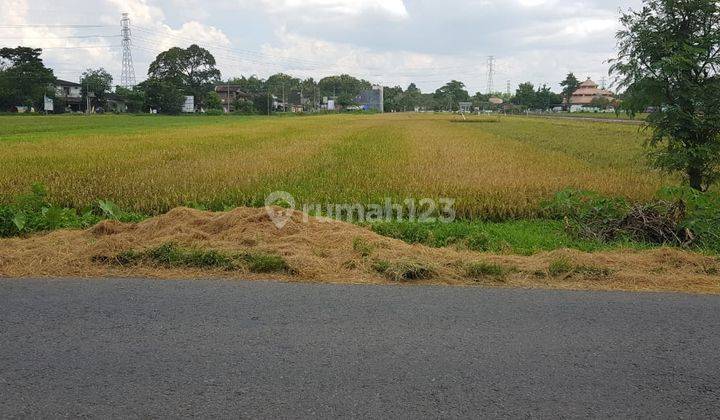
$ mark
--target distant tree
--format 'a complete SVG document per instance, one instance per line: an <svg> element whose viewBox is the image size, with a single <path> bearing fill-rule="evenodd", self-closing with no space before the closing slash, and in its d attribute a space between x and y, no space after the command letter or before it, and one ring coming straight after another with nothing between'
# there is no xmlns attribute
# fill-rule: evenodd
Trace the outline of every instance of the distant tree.
<svg viewBox="0 0 720 420"><path fill-rule="evenodd" d="M311 104L311 108L315 109L317 107L319 100L318 96L319 92L317 84L313 78L307 78L300 83L300 90L301 98L305 99L307 103Z"/></svg>
<svg viewBox="0 0 720 420"><path fill-rule="evenodd" d="M465 87L463 82L452 80L444 85L444 86L436 90L435 97L437 104L444 110L455 110L459 109L459 102L470 102L470 96Z"/></svg>
<svg viewBox="0 0 720 420"><path fill-rule="evenodd" d="M537 102L536 93L534 86L531 82L526 82L519 85L515 95L513 99L513 103L527 108L534 108Z"/></svg>
<svg viewBox="0 0 720 420"><path fill-rule="evenodd" d="M368 81L356 78L346 74L341 75L325 77L318 82L318 86L321 96L328 97L335 97L337 105L345 106L352 105L355 99L362 90L370 89L372 85Z"/></svg>
<svg viewBox="0 0 720 420"><path fill-rule="evenodd" d="M259 94L265 91L265 82L261 79L254 75L248 78L244 77L231 79L226 82L229 84L238 85L243 92L254 95Z"/></svg>
<svg viewBox="0 0 720 420"><path fill-rule="evenodd" d="M254 102L243 99L238 99L233 102L234 113L244 115L251 115L257 113Z"/></svg>
<svg viewBox="0 0 720 420"><path fill-rule="evenodd" d="M271 76L265 81L265 87L271 94L281 99L283 103L287 103L291 92L300 92L300 79L291 76L283 73L279 73Z"/></svg>
<svg viewBox="0 0 720 420"><path fill-rule="evenodd" d="M416 109L414 108L420 107L421 97L422 93L413 82L407 88L402 96L399 104L402 111L412 111Z"/></svg>
<svg viewBox="0 0 720 420"><path fill-rule="evenodd" d="M171 84L185 94L194 96L195 106L199 108L204 107L207 95L220 80L221 73L216 67L216 61L213 55L205 49L194 44L185 49L175 47L161 53L156 58L149 66L148 77L162 81L166 84Z"/></svg>
<svg viewBox="0 0 720 420"><path fill-rule="evenodd" d="M401 110L401 103L404 93L402 87L398 86L393 87L383 87L384 111L387 112L397 112Z"/></svg>
<svg viewBox="0 0 720 420"><path fill-rule="evenodd" d="M145 109L154 109L163 114L179 114L185 101L184 93L181 89L171 82L155 78L150 78L140 84L140 88L145 92Z"/></svg>
<svg viewBox="0 0 720 420"><path fill-rule="evenodd" d="M90 97L94 97L94 101L95 105L99 105L103 104L106 97L112 87L113 78L106 70L102 68L96 69L88 69L82 73L80 81L83 98L86 98L90 93Z"/></svg>
<svg viewBox="0 0 720 420"><path fill-rule="evenodd" d="M572 72L567 75L565 80L559 83L563 88L563 89L561 94L565 104L569 106L571 98L573 94L579 88L580 82Z"/></svg>
<svg viewBox="0 0 720 420"><path fill-rule="evenodd" d="M561 95L554 93L547 85L543 84L543 86L538 88L535 94L535 99L532 107L536 109L547 110L553 107L562 103L562 99Z"/></svg>
<svg viewBox="0 0 720 420"><path fill-rule="evenodd" d="M206 99L205 105L208 110L222 110L222 101L220 96L217 92L213 91L208 94L208 95Z"/></svg>
<svg viewBox="0 0 720 420"><path fill-rule="evenodd" d="M601 96L597 96L592 99L590 105L593 107L595 107L603 110L609 108L612 102L609 98Z"/></svg>
<svg viewBox="0 0 720 420"><path fill-rule="evenodd" d="M130 113L137 113L142 112L145 99L145 93L142 89L138 87L134 87L130 89L120 86L116 86L115 92L119 97L123 99L127 107L127 111Z"/></svg>
<svg viewBox="0 0 720 420"><path fill-rule="evenodd" d="M52 70L46 67L40 57L43 50L25 47L0 49L0 108L9 110L18 105L33 106L37 108L43 103L43 96L50 93L49 88L56 80Z"/></svg>
<svg viewBox="0 0 720 420"><path fill-rule="evenodd" d="M657 110L647 118L646 126L653 132L648 147L654 164L663 170L684 173L691 187L698 190L706 190L720 178L720 44L720 3L713 0L644 0L642 9L637 11L631 9L622 14L620 21L623 27L617 34L619 52L617 58L612 61L611 74L616 75L619 87L627 87L624 104L651 105Z"/></svg>

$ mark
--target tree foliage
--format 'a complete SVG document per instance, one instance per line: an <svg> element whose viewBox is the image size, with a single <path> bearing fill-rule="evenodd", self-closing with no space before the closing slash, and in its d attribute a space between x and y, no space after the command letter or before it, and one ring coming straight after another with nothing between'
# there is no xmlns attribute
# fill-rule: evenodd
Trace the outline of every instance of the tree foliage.
<svg viewBox="0 0 720 420"><path fill-rule="evenodd" d="M684 173L691 187L698 190L705 190L720 178L720 79L720 11L718 2L709 0L644 0L642 9L628 11L621 16L622 29L617 34L619 50L617 58L612 61L611 73L615 75L620 86L627 88L626 101L637 106L653 106L656 110L647 120L647 126L653 133L648 145L654 165L667 171Z"/></svg>
<svg viewBox="0 0 720 420"><path fill-rule="evenodd" d="M48 93L48 88L56 80L52 70L46 68L40 56L43 50L25 47L0 49L0 107L5 110L9 110L18 105L38 107L42 103L44 95Z"/></svg>
<svg viewBox="0 0 720 420"><path fill-rule="evenodd" d="M97 69L88 69L84 72L82 74L80 82L83 97L87 97L88 93L93 97L96 104L102 104L107 94L111 91L113 78L104 68L99 68Z"/></svg>
<svg viewBox="0 0 720 420"><path fill-rule="evenodd" d="M575 76L571 71L566 77L560 84L563 88L561 95L564 100L565 104L570 104L571 98L574 92L579 88L580 84L579 80Z"/></svg>
<svg viewBox="0 0 720 420"><path fill-rule="evenodd" d="M181 112L184 101L184 94L182 90L172 83L168 81L156 78L149 78L138 86L144 91L145 99L144 108L147 110L154 109L161 113L174 115Z"/></svg>
<svg viewBox="0 0 720 420"><path fill-rule="evenodd" d="M220 81L221 72L216 68L216 61L213 55L205 49L194 44L185 49L175 47L161 53L156 58L149 66L148 77L159 80L167 84L171 84L185 94L194 96L196 107L203 107L208 93L212 90L214 84Z"/></svg>

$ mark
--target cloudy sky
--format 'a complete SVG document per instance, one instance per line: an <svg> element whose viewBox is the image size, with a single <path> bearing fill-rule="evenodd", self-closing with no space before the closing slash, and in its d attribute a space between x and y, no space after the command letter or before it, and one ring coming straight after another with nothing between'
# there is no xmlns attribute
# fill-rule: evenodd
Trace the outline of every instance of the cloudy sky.
<svg viewBox="0 0 720 420"><path fill-rule="evenodd" d="M224 77L255 74L262 77L281 71L300 77L319 77L344 72L378 83L404 86L413 81L425 91L433 90L450 79L463 80L472 93L487 90L487 56L496 56L494 90L504 91L509 80L513 90L520 82L547 83L555 88L568 71L572 71L580 78L591 77L598 81L607 74L607 59L613 56L619 10L638 6L641 0L271 0L53 0L0 0L0 46L24 45L44 48L44 58L60 78L76 80L86 67L105 67L119 81L122 53L120 48L119 23L121 12L129 13L133 27L133 55L138 81L143 80L149 63L157 53L172 46L185 46L196 43L210 50L215 56Z"/></svg>

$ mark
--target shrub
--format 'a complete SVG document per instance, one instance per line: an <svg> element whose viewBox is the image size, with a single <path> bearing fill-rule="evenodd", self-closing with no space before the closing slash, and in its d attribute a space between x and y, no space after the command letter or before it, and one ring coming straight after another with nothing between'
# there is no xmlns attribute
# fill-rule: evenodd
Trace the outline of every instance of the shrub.
<svg viewBox="0 0 720 420"><path fill-rule="evenodd" d="M645 204L629 204L626 200L619 198L606 198L592 192L573 190L559 192L550 203L546 204L545 209L551 216L564 219L568 231L578 237L604 242L626 239L647 243L659 244L686 245L692 242L693 236L691 231L682 227L686 217L686 206L684 200L659 200Z"/></svg>

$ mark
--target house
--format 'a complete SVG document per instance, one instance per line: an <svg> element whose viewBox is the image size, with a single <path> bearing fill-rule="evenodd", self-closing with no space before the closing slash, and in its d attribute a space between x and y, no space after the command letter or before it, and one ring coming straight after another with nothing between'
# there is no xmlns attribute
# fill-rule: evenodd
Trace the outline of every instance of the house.
<svg viewBox="0 0 720 420"><path fill-rule="evenodd" d="M215 86L215 91L220 97L223 109L227 113L235 111L235 107L234 104L239 100L245 100L252 101L252 95L245 93L240 85L228 84L220 84Z"/></svg>
<svg viewBox="0 0 720 420"><path fill-rule="evenodd" d="M77 112L82 110L83 105L82 88L80 84L78 83L57 79L55 85L55 106L57 111L60 106L66 110Z"/></svg>
<svg viewBox="0 0 720 420"><path fill-rule="evenodd" d="M578 89L571 95L570 102L571 109L580 109L584 107L590 107L595 98L605 98L612 102L614 96L613 92L599 88L598 84L588 78L586 81L580 84Z"/></svg>

